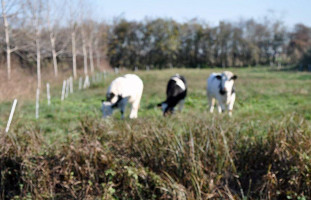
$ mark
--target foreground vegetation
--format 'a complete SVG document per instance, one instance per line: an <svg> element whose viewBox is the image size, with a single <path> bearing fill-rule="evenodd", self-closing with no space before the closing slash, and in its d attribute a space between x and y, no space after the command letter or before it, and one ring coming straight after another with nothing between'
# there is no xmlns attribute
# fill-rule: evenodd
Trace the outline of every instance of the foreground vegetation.
<svg viewBox="0 0 311 200"><path fill-rule="evenodd" d="M116 75L111 75L104 81L92 85L90 89L74 93L61 103L60 98L60 87L52 90L52 106L47 106L45 101L41 100L39 121L34 119L34 102L26 101L19 103L10 134L1 133L0 144L0 191L1 199L95 199L203 199L212 198L235 199L307 199L311 194L311 165L310 161L311 131L311 75L307 73L279 72L266 68L232 69L239 77L236 83L237 100L232 118L222 115L208 113L205 86L205 81L210 72L221 69L195 70L174 69L159 71L138 72L145 85L139 118L135 120L119 120L120 115L117 111L112 119L105 120L101 119L100 106L109 83ZM155 105L165 98L165 88L168 77L177 72L186 76L189 86L189 94L183 112L164 119L159 111ZM2 102L0 106L0 126L2 131L9 113L11 102Z"/></svg>

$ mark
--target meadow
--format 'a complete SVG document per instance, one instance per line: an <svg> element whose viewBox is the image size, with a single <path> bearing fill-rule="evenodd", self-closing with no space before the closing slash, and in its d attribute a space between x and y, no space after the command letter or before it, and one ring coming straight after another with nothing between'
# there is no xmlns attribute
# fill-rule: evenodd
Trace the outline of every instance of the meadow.
<svg viewBox="0 0 311 200"><path fill-rule="evenodd" d="M35 120L35 102L31 99L19 101L9 134L4 133L12 102L0 102L0 166L1 170L0 185L0 199L214 199L309 199L311 192L311 74L306 72L286 71L279 71L266 67L255 68L237 68L227 69L238 75L236 86L237 98L231 119L227 114L208 113L206 93L206 79L211 72L221 72L221 68L207 69L177 69L142 71L137 72L144 82L144 91L137 120L128 120L129 108L127 110L125 120L121 120L119 111L115 111L113 117L105 120L101 118L101 100L105 98L105 94L110 83L117 75L111 73L103 80L92 83L89 89L78 91L76 81L73 93L61 103L61 85L51 89L52 105L48 107L44 90L41 95L39 120ZM167 81L175 72L185 76L188 84L188 94L183 111L164 118L157 104L164 100Z"/></svg>

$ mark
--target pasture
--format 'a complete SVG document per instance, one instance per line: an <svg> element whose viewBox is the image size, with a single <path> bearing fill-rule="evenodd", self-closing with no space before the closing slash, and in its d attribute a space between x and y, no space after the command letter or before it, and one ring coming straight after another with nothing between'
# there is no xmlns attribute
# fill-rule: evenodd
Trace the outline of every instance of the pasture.
<svg viewBox="0 0 311 200"><path fill-rule="evenodd" d="M47 105L45 90L41 91L40 112L39 120L35 120L35 100L19 101L9 134L4 133L12 102L0 102L0 128L2 137L0 139L0 163L1 169L0 198L33 199L47 198L62 199L196 199L218 198L231 199L306 198L311 195L311 147L311 74L303 72L279 71L264 67L256 68L227 69L239 76L235 83L237 96L233 111L233 118L228 117L227 114L209 113L206 92L206 79L212 71L221 72L223 69L176 69L149 71L140 71L136 73L144 81L144 91L137 120L128 120L129 108L126 109L125 120L120 120L120 111L115 111L113 117L107 120L101 119L101 100L105 98L105 94L110 83L117 75L111 73L105 80L92 84L89 89L78 91L76 81L73 94L61 103L61 85L51 90L51 106ZM176 73L186 76L188 86L188 94L183 111L166 118L162 118L162 111L155 106L165 99L165 91L168 78Z"/></svg>

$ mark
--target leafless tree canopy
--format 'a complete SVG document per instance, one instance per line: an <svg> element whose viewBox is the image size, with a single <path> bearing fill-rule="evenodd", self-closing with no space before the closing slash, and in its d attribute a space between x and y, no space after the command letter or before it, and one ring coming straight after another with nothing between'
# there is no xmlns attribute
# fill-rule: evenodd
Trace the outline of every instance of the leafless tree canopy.
<svg viewBox="0 0 311 200"><path fill-rule="evenodd" d="M53 0L2 0L2 17L0 29L2 33L0 37L1 49L6 58L9 77L11 68L10 64L11 56L19 61L22 66L31 67L36 67L39 78L40 67L46 67L45 63L52 63L55 76L59 73L59 63L66 63L72 70L72 74L76 77L78 67L83 68L85 74L91 73L100 68L102 59L107 59L113 67L124 67L133 69L136 67L145 69L147 65L156 68L163 68L172 66L181 67L205 67L209 66L234 67L283 64L284 65L304 63L308 63L310 58L311 36L311 28L301 24L297 24L294 29L288 29L281 21L265 20L267 21L243 20L236 22L221 21L217 26L210 26L203 21L196 20L180 23L170 19L160 19L144 20L139 22L122 19L118 19L109 24L97 20L92 14L92 9L86 1L76 0L57 1Z"/></svg>

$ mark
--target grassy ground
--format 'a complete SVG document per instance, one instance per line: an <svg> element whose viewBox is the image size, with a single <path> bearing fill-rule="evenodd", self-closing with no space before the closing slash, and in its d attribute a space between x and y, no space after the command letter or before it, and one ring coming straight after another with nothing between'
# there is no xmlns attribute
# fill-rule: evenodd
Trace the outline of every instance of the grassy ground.
<svg viewBox="0 0 311 200"><path fill-rule="evenodd" d="M310 161L311 121L311 74L288 71L274 71L267 68L248 68L244 69L229 69L239 76L236 82L237 99L235 104L232 118L214 113L207 113L206 80L210 73L222 69L174 69L159 71L138 72L144 83L144 91L138 120L120 120L120 112L115 112L112 119L102 121L100 108L109 84L116 76L111 74L103 81L92 84L90 89L79 91L75 90L64 102L60 101L61 86L52 89L52 105L48 106L44 98L46 93L41 94L40 119L35 120L35 104L31 101L19 102L13 121L10 133L1 138L0 160L1 172L0 190L2 198L50 198L61 199L65 198L140 199L199 199L214 198L237 199L248 198L252 199L269 198L306 198L311 195L310 187L311 165ZM183 112L164 119L156 104L165 99L165 90L167 81L175 72L184 75L188 83L189 91ZM12 102L2 102L0 106L0 130L4 130Z"/></svg>

